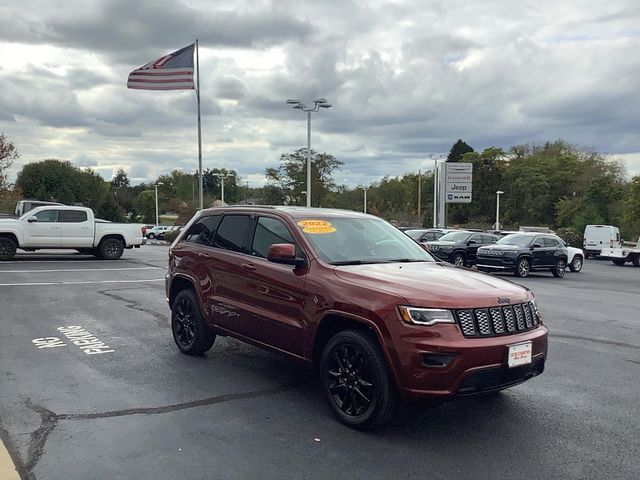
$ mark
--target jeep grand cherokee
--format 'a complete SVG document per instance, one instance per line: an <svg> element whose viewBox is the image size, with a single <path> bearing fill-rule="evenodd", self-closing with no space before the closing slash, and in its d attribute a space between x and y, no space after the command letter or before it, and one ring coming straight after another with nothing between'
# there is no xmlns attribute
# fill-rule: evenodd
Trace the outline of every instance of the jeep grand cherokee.
<svg viewBox="0 0 640 480"><path fill-rule="evenodd" d="M402 232L375 216L340 210L249 206L219 208L200 211L189 223L170 247L166 288L174 340L181 351L190 355L202 354L211 348L217 335L228 335L254 345L287 355L318 368L325 397L337 419L354 428L369 429L387 420L402 397L448 398L504 389L542 373L547 353L547 330L542 324L532 293L528 289L482 273L465 270L437 261Z"/></svg>

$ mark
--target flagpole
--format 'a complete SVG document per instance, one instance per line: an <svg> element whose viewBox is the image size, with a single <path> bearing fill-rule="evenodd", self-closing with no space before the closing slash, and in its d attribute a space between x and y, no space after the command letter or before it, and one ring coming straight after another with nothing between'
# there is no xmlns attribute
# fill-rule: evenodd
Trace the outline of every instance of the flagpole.
<svg viewBox="0 0 640 480"><path fill-rule="evenodd" d="M198 137L198 170L199 192L199 209L203 209L203 186L202 163L202 154L201 131L200 97L199 64L199 55L198 40L197 37L195 42L196 50L197 84L196 94L197 94Z"/></svg>

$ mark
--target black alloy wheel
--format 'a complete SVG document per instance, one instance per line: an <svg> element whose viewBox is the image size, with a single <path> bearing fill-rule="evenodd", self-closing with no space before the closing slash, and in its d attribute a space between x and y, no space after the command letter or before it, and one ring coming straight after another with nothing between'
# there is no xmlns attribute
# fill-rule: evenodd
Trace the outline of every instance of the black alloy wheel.
<svg viewBox="0 0 640 480"><path fill-rule="evenodd" d="M524 278L528 276L530 272L530 263L528 259L526 258L521 258L516 262L516 267L514 271L514 275L517 277L521 277Z"/></svg>
<svg viewBox="0 0 640 480"><path fill-rule="evenodd" d="M17 246L14 240L10 238L6 237L0 237L0 261L5 261L13 259L16 253Z"/></svg>
<svg viewBox="0 0 640 480"><path fill-rule="evenodd" d="M560 278L564 277L566 270L566 264L565 260L561 259L559 260L558 260L555 267L551 270L554 277L556 278Z"/></svg>
<svg viewBox="0 0 640 480"><path fill-rule="evenodd" d="M579 272L582 270L583 264L583 259L580 255L576 255L569 266L570 270L573 272Z"/></svg>
<svg viewBox="0 0 640 480"><path fill-rule="evenodd" d="M215 334L210 331L205 324L203 317L194 292L191 290L182 290L175 299L172 307L171 324L174 341L178 347L183 353L191 355L199 355L209 350L215 341Z"/></svg>
<svg viewBox="0 0 640 480"><path fill-rule="evenodd" d="M120 258L123 254L124 250L124 246L122 241L116 238L107 238L100 243L99 249L100 257L105 260L116 260Z"/></svg>
<svg viewBox="0 0 640 480"><path fill-rule="evenodd" d="M353 428L364 430L372 429L386 421L397 407L397 395L383 354L375 337L367 332L352 330L346 330L337 334L329 340L323 352L321 362L321 372L324 390L332 411L341 422Z"/></svg>
<svg viewBox="0 0 640 480"><path fill-rule="evenodd" d="M465 258L463 254L459 253L458 253L456 254L455 254L452 260L452 263L456 266L465 266Z"/></svg>

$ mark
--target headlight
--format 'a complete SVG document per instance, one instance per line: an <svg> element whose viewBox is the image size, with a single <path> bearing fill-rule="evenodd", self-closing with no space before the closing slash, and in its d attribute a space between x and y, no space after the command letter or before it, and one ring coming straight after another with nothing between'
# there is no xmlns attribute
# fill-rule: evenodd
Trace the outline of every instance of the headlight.
<svg viewBox="0 0 640 480"><path fill-rule="evenodd" d="M440 246L439 249L443 251L451 251L453 250L453 246L447 245L445 246Z"/></svg>
<svg viewBox="0 0 640 480"><path fill-rule="evenodd" d="M503 256L511 258L513 258L517 256L517 252L515 251L504 251Z"/></svg>
<svg viewBox="0 0 640 480"><path fill-rule="evenodd" d="M402 319L406 322L411 324L424 325L430 326L439 323L455 323L453 316L451 311L443 309L420 308L405 306L397 306Z"/></svg>

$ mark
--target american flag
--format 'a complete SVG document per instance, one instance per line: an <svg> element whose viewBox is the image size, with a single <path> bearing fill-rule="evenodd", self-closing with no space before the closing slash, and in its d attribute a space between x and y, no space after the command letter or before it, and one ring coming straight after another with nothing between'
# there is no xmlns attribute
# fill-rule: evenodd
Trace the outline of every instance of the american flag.
<svg viewBox="0 0 640 480"><path fill-rule="evenodd" d="M156 90L171 90L194 89L193 75L194 71L193 55L195 43L152 61L135 70L130 73L128 78L127 87L131 89Z"/></svg>

